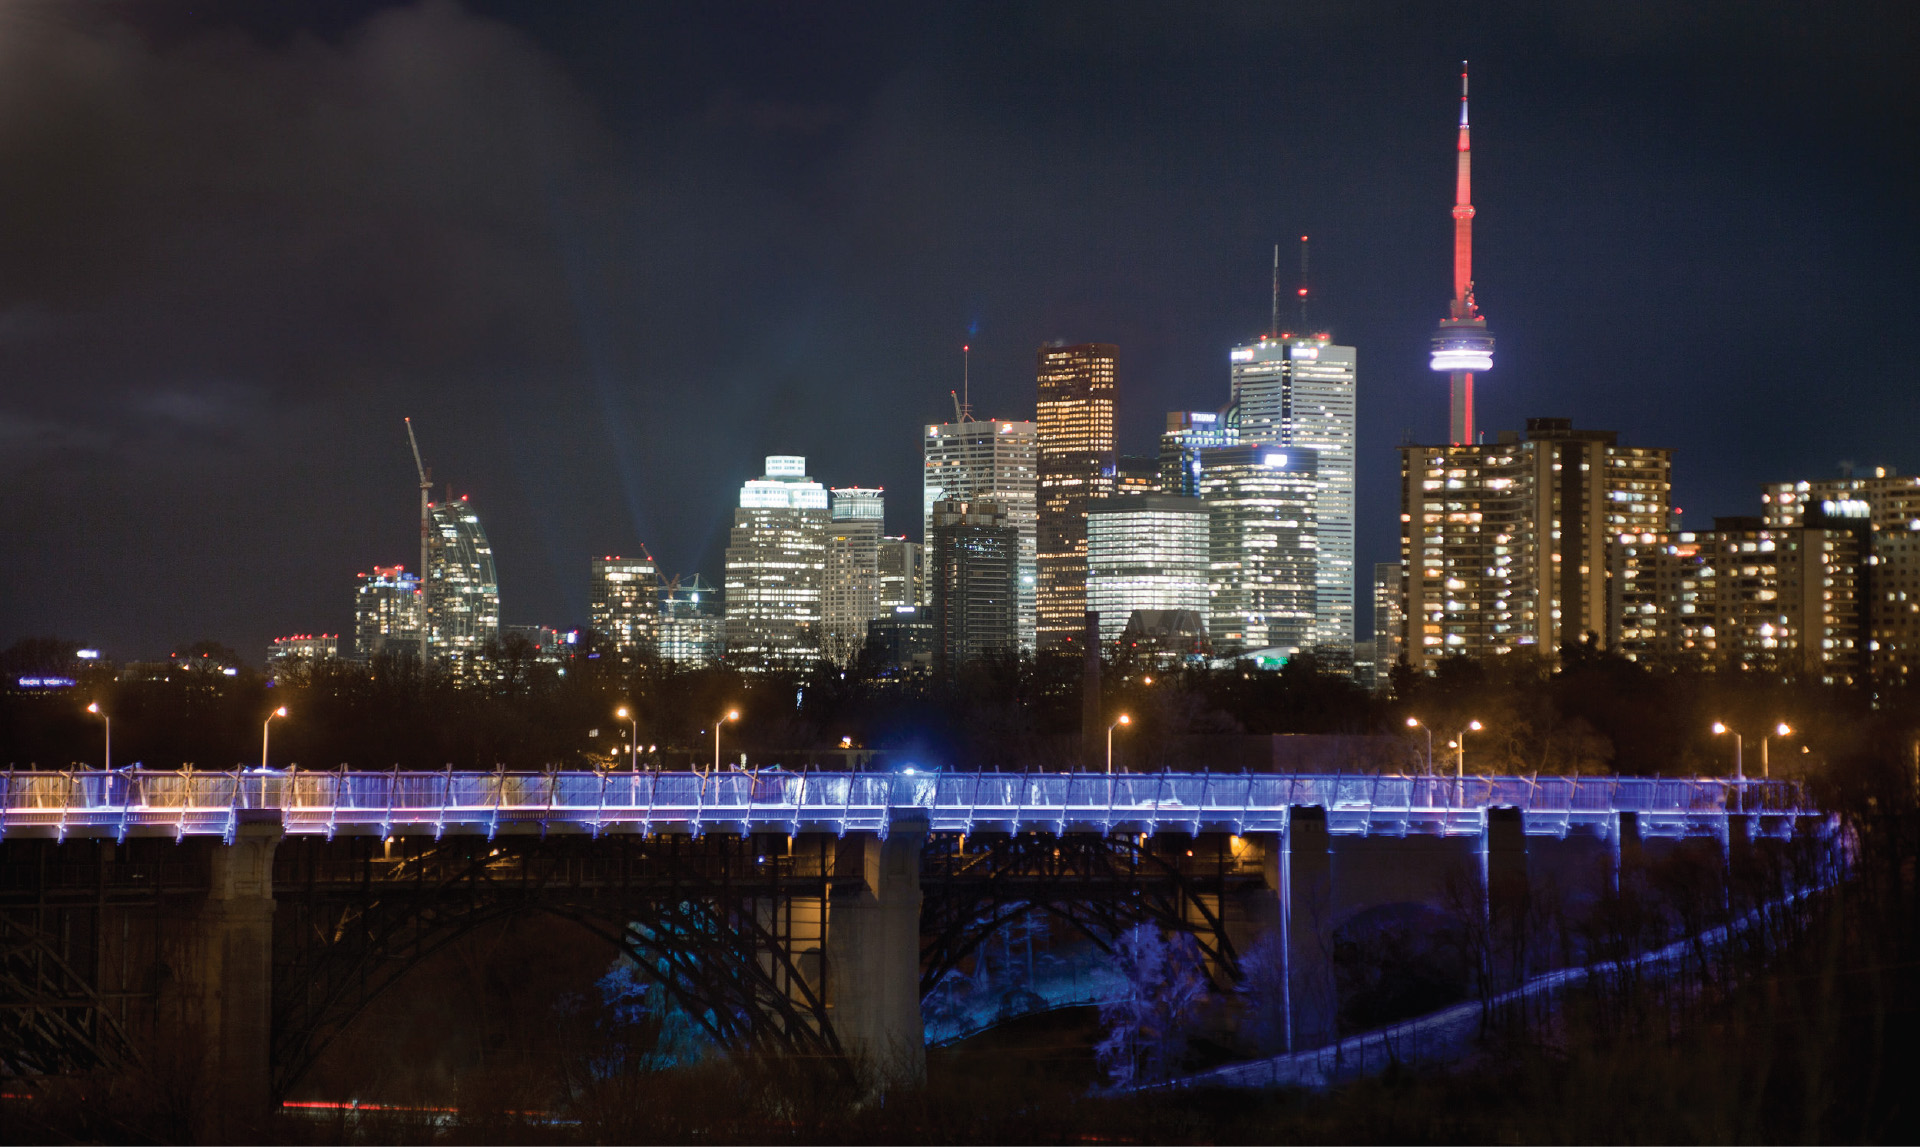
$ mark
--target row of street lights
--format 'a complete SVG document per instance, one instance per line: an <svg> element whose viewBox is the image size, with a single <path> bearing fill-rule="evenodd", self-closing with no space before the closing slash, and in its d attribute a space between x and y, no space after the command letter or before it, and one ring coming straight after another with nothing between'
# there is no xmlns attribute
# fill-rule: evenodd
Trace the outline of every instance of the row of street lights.
<svg viewBox="0 0 1920 1147"><path fill-rule="evenodd" d="M633 772L638 772L638 728L637 717L628 706L621 706L616 711L616 717L629 723L632 731L630 766ZM728 721L738 721L740 717L738 710L730 710L715 720L714 731L714 758L713 771L717 773L720 767L721 744L720 739L721 727Z"/></svg>
<svg viewBox="0 0 1920 1147"><path fill-rule="evenodd" d="M1483 725L1477 719L1468 721L1466 726L1458 735L1456 739L1448 742L1447 747L1457 749L1456 763L1458 778L1464 779L1464 738L1467 731L1483 731ZM1430 776L1433 772L1432 745L1432 728L1413 717L1408 717L1405 724L1410 728L1420 728L1426 734L1426 771Z"/></svg>
<svg viewBox="0 0 1920 1147"><path fill-rule="evenodd" d="M1734 774L1736 779L1744 779L1742 755L1743 749L1743 735L1729 728L1725 723L1715 721L1711 728L1715 735L1732 734L1735 738ZM1778 722L1761 740L1761 758L1763 769L1763 779L1770 779L1770 767L1768 757L1768 746L1772 737L1788 737L1794 732L1785 722ZM1482 731L1484 726L1477 720L1470 720L1455 741L1448 741L1448 747L1457 749L1457 776L1464 778L1464 740L1466 731ZM1410 728L1421 728L1426 735L1426 765L1428 774L1433 773L1432 748L1432 728L1414 717L1408 717L1405 724Z"/></svg>
<svg viewBox="0 0 1920 1147"><path fill-rule="evenodd" d="M104 769L111 772L111 718L102 709L97 701L89 704L86 711L101 718L103 722L104 732ZM271 723L274 719L287 717L288 713L286 706L280 706L269 713L263 723L261 762L260 766L263 770L269 766L269 736Z"/></svg>
<svg viewBox="0 0 1920 1147"><path fill-rule="evenodd" d="M1714 735L1724 735L1730 733L1735 737L1735 748L1734 769L1736 779L1744 779L1742 755L1743 751L1743 736L1723 723L1715 721L1711 728ZM1761 760L1763 768L1763 779L1770 779L1770 772L1768 746L1773 736L1784 737L1792 735L1793 731L1785 722L1778 722L1771 731L1763 734L1761 745Z"/></svg>

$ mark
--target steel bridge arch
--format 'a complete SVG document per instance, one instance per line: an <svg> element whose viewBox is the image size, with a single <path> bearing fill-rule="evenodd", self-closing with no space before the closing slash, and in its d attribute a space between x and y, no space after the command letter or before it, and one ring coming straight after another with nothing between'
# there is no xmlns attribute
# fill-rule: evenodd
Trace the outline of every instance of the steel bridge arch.
<svg viewBox="0 0 1920 1147"><path fill-rule="evenodd" d="M925 998L1002 926L1036 911L1068 923L1104 952L1111 952L1114 940L1129 927L1147 921L1194 936L1217 979L1239 980L1238 954L1221 917L1229 881L1222 875L1209 881L1192 872L1160 849L1138 836L1030 833L995 836L984 850L969 855L957 837L954 848L931 854L931 872L923 876L921 996Z"/></svg>
<svg viewBox="0 0 1920 1147"><path fill-rule="evenodd" d="M553 851L546 842L528 838L494 844L469 840L442 841L410 858L417 876L360 881L358 897L337 890L302 902L296 890L278 900L277 925L290 943L288 957L274 968L273 1083L275 1095L285 1095L328 1047L368 1006L432 956L485 924L536 912L574 922L630 958L723 1047L744 1052L783 1051L838 1058L842 1053L821 993L815 990L753 908L765 898L737 894L686 868L672 891L633 887L580 893L550 879L495 881L487 876L502 851L515 851L521 859ZM449 861L439 879L428 882L423 869Z"/></svg>

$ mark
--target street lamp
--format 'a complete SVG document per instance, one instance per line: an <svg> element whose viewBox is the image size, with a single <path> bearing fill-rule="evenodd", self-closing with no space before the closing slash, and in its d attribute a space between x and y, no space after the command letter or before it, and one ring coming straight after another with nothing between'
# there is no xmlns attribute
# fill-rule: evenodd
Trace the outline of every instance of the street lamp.
<svg viewBox="0 0 1920 1147"><path fill-rule="evenodd" d="M1741 733L1730 730L1723 722L1715 722L1712 726L1712 732L1716 735L1723 735L1731 732L1735 739L1736 748L1735 755L1735 780L1744 780L1742 757L1743 741Z"/></svg>
<svg viewBox="0 0 1920 1147"><path fill-rule="evenodd" d="M714 733L715 749L713 770L716 774L720 766L720 736L721 726L728 721L736 721L740 718L737 710L730 710L728 713L716 720Z"/></svg>
<svg viewBox="0 0 1920 1147"><path fill-rule="evenodd" d="M1417 718L1408 717L1405 724L1410 728L1420 728L1426 733L1426 770L1429 776L1433 773L1432 756L1432 737L1431 728L1423 725Z"/></svg>
<svg viewBox="0 0 1920 1147"><path fill-rule="evenodd" d="M268 768L269 755L268 751L269 743L268 739L271 721L276 718L283 718L287 716L288 710L284 705L270 712L263 723L263 732L261 762L262 770Z"/></svg>
<svg viewBox="0 0 1920 1147"><path fill-rule="evenodd" d="M87 707L87 712L101 717L105 730L105 770L111 771L111 726L110 717L102 711L98 703L94 702Z"/></svg>
<svg viewBox="0 0 1920 1147"><path fill-rule="evenodd" d="M1112 747L1113 743L1113 732L1116 727L1130 725L1130 716L1122 714L1108 727L1106 741L1106 772L1111 775L1113 771Z"/></svg>
<svg viewBox="0 0 1920 1147"><path fill-rule="evenodd" d="M637 763L638 741L637 718L632 715L628 707L622 706L615 711L617 718L629 721L632 731L632 742L630 764L631 770L637 773Z"/></svg>
<svg viewBox="0 0 1920 1147"><path fill-rule="evenodd" d="M1460 732L1457 743L1458 748L1457 763L1457 779L1464 780L1464 750L1465 732L1470 731L1482 731L1483 727L1479 721L1471 719L1466 727Z"/></svg>
<svg viewBox="0 0 1920 1147"><path fill-rule="evenodd" d="M1771 736L1786 737L1792 735L1793 731L1785 722L1778 722L1770 734L1763 735L1762 752L1763 779L1770 779L1769 755L1768 747Z"/></svg>

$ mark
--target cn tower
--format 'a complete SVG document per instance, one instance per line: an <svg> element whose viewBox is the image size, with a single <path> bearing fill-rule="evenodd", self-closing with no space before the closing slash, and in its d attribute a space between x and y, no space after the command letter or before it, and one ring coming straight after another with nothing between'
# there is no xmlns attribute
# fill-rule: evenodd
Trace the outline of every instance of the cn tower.
<svg viewBox="0 0 1920 1147"><path fill-rule="evenodd" d="M1472 270L1472 219L1469 127L1467 81L1467 62L1463 60L1457 150L1456 201L1452 211L1455 223L1453 293L1447 317L1440 322L1432 338L1431 369L1451 375L1451 444L1472 445L1474 437L1473 388L1474 372L1491 370L1494 340L1474 301Z"/></svg>

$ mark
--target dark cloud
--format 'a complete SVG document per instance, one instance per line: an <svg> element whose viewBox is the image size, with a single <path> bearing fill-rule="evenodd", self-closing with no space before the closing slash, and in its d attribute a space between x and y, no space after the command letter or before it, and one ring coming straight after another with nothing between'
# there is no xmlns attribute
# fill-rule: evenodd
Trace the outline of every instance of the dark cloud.
<svg viewBox="0 0 1920 1147"><path fill-rule="evenodd" d="M509 622L583 622L587 555L648 547L671 569L716 571L734 492L765 452L805 452L824 481L889 486L891 529L917 531L917 424L942 415L970 339L975 407L1007 415L1031 412L1033 347L1055 337L1120 343L1124 448L1150 450L1163 411L1222 402L1225 346L1265 326L1268 245L1307 230L1316 237L1316 316L1362 354L1362 561L1393 556L1395 441L1440 433L1444 384L1423 369L1423 342L1446 292L1452 61L1475 58L1479 280L1503 353L1481 392L1489 427L1555 413L1680 448L1681 505L1705 515L1751 510L1758 481L1826 470L1839 457L1912 466L1914 218L1916 41L1912 22L1876 4L1357 4L553 5L508 2L250 5L213 3L0 8L0 639L57 631L133 656L206 635L253 653L274 632L344 628L353 572L413 554L412 465L399 419L412 414L437 477L474 496L498 548Z"/></svg>

